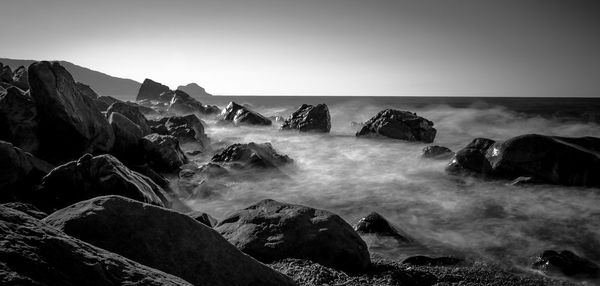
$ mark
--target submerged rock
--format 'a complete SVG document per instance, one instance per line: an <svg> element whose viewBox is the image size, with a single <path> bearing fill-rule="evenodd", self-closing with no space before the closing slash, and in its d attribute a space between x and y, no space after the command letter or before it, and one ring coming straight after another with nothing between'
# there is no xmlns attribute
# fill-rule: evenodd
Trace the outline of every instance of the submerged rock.
<svg viewBox="0 0 600 286"><path fill-rule="evenodd" d="M228 121L233 123L237 125L241 124L254 125L271 125L271 120L256 112L244 106L238 104L234 102L230 102L221 112L219 116L223 121Z"/></svg>
<svg viewBox="0 0 600 286"><path fill-rule="evenodd" d="M352 272L364 270L371 264L366 244L354 230L341 218L333 213L304 206L283 203L272 200L263 200L256 204L236 212L221 221L215 228L220 233L231 243L247 254L263 262L268 263L285 258L291 258L308 259L326 266Z"/></svg>
<svg viewBox="0 0 600 286"><path fill-rule="evenodd" d="M15 87L10 87L4 92L0 91L0 140L5 140L22 149L27 152L36 153L39 148L40 142L37 134L38 130L39 122L37 109L35 104L28 94Z"/></svg>
<svg viewBox="0 0 600 286"><path fill-rule="evenodd" d="M154 133L141 138L141 146L145 154L147 163L149 163L150 167L160 172L172 172L178 170L180 166L185 164L189 161L179 146L179 142L176 138L170 135L161 135Z"/></svg>
<svg viewBox="0 0 600 286"><path fill-rule="evenodd" d="M118 196L107 196L84 201L58 211L45 218L44 222L70 235L96 246L116 253L148 266L155 268L182 278L196 285L295 285L290 279L249 257L243 254L212 229L181 213L145 204Z"/></svg>
<svg viewBox="0 0 600 286"><path fill-rule="evenodd" d="M561 274L569 277L590 278L598 278L600 274L600 268L592 262L584 258L578 256L572 252L567 250L559 252L552 250L546 250L542 254L533 265L534 268L542 271L548 274Z"/></svg>
<svg viewBox="0 0 600 286"><path fill-rule="evenodd" d="M161 84L150 79L145 79L140 88L136 97L136 101L147 100L155 100L160 101L160 95L161 93L170 91L169 87Z"/></svg>
<svg viewBox="0 0 600 286"><path fill-rule="evenodd" d="M411 141L421 141L427 143L433 142L436 134L436 130L433 126L433 122L418 116L414 113L408 111L404 111L389 109L387 109L382 111L365 123L361 130L356 133L356 136L360 136L379 135L396 139Z"/></svg>
<svg viewBox="0 0 600 286"><path fill-rule="evenodd" d="M303 104L300 108L292 113L288 119L286 119L280 129L296 129L302 132L312 131L319 132L329 132L331 128L331 121L329 111L327 105L323 104L319 104L315 106L311 105Z"/></svg>
<svg viewBox="0 0 600 286"><path fill-rule="evenodd" d="M0 201L7 201L22 200L29 201L33 195L31 193L35 186L40 183L43 176L50 172L53 166L14 146L10 142L0 141Z"/></svg>
<svg viewBox="0 0 600 286"><path fill-rule="evenodd" d="M276 152L270 143L265 143L259 144L252 142L245 144L234 144L229 146L221 152L214 155L212 159L213 162L218 162L229 163L242 168L275 168L293 162L293 160L286 155L282 155Z"/></svg>
<svg viewBox="0 0 600 286"><path fill-rule="evenodd" d="M408 243L408 242L412 241L399 233L385 218L376 212L373 212L360 219L356 225L354 226L354 230L359 233L366 234L374 234L382 236L387 236L392 237L400 241Z"/></svg>
<svg viewBox="0 0 600 286"><path fill-rule="evenodd" d="M144 136L153 132L145 116L141 113L137 107L127 104L123 102L115 102L109 106L106 112L107 119L113 112L117 112L121 114L126 117L141 128Z"/></svg>
<svg viewBox="0 0 600 286"><path fill-rule="evenodd" d="M431 145L433 146L428 146L422 149L422 157L425 158L439 160L444 160L452 158L454 156L454 152L452 152L449 148L441 146Z"/></svg>

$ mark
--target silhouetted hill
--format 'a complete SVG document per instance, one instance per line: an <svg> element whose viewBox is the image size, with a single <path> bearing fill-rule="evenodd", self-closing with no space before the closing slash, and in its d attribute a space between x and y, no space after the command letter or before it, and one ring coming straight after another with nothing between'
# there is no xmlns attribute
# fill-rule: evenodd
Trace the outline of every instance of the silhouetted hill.
<svg viewBox="0 0 600 286"><path fill-rule="evenodd" d="M133 80L115 77L64 61L59 61L72 75L76 81L89 85L90 87L100 95L107 95L126 100L134 100L141 85L142 84ZM0 58L0 62L11 67L13 70L20 66L27 67L36 60L20 60L16 59Z"/></svg>

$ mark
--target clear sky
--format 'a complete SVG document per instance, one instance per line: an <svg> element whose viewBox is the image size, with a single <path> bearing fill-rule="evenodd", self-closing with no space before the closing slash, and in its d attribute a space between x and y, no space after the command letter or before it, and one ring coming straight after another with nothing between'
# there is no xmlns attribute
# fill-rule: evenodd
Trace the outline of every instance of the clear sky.
<svg viewBox="0 0 600 286"><path fill-rule="evenodd" d="M213 1L95 0L0 0L0 57L27 59L65 60L116 76L142 81L147 77L171 86L196 82L214 94L298 95L481 96L600 96L600 1L574 0L412 0L219 0Z"/></svg>

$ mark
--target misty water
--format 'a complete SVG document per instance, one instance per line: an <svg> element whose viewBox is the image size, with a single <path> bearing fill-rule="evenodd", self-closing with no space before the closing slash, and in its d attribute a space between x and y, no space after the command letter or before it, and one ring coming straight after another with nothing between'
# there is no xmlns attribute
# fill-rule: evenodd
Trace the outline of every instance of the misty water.
<svg viewBox="0 0 600 286"><path fill-rule="evenodd" d="M434 122L438 132L434 144L448 147L456 151L476 137L484 137L500 140L527 133L567 136L600 136L600 129L597 123L574 121L561 121L532 114L521 114L507 108L494 105L457 107L443 104L408 106L399 102L369 103L364 101L340 100L329 104L332 121L331 134L321 134L280 131L277 123L270 127L239 127L216 125L214 121L207 120L206 132L216 150L233 143L270 142L277 151L293 158L294 164L282 170L291 178L284 179L264 173L254 180L227 181L211 194L185 198L185 203L193 209L206 212L220 219L232 212L266 198L329 210L341 216L351 224L370 212L377 211L417 243L408 245L372 236L363 236L374 256L391 259L400 259L417 253L435 255L448 254L502 263L507 265L528 266L541 251L548 249L568 249L600 262L600 190L591 188L539 185L510 186L508 181L487 181L482 179L452 176L444 172L447 161L435 161L421 158L421 151L427 144L380 138L357 138L354 134L360 128L349 123L364 122L384 108L394 108L412 111ZM294 102L281 101L268 103L247 101L257 111L267 116L287 116L299 105ZM198 157L196 161L200 166L211 157Z"/></svg>

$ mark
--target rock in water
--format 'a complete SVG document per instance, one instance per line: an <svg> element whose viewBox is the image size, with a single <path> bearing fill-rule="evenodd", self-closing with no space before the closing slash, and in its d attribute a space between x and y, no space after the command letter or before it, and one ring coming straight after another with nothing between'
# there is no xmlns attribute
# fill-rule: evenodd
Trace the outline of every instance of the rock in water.
<svg viewBox="0 0 600 286"><path fill-rule="evenodd" d="M19 89L15 87L9 87L5 93L0 92L0 140L5 140L10 142L27 152L35 153L38 151L40 142L37 135L38 129L38 114L35 104L28 94L24 93Z"/></svg>
<svg viewBox="0 0 600 286"><path fill-rule="evenodd" d="M13 85L19 88L24 91L29 90L29 84L27 68L23 66L21 66L15 70L13 74Z"/></svg>
<svg viewBox="0 0 600 286"><path fill-rule="evenodd" d="M145 79L140 88L136 97L136 101L145 100L156 100L160 101L160 95L161 93L170 91L169 87L161 84L150 79Z"/></svg>
<svg viewBox="0 0 600 286"><path fill-rule="evenodd" d="M32 196L31 192L34 188L34 186L40 183L42 178L53 168L53 166L12 145L10 142L0 141L0 201L10 201L19 200L30 201Z"/></svg>
<svg viewBox="0 0 600 286"><path fill-rule="evenodd" d="M289 258L307 259L330 267L352 272L364 270L370 265L370 258L366 244L354 230L341 218L333 213L304 206L283 203L272 200L263 200L256 204L234 213L220 222L215 228L220 233L231 243L246 253L262 262L269 263L280 259Z"/></svg>
<svg viewBox="0 0 600 286"><path fill-rule="evenodd" d="M382 236L388 236L396 238L400 241L408 243L411 240L404 236L399 233L387 220L377 212L373 212L360 219L354 228L358 233L369 234L374 234Z"/></svg>
<svg viewBox="0 0 600 286"><path fill-rule="evenodd" d="M286 155L282 155L277 153L270 143L265 143L259 144L252 142L245 144L234 144L227 147L226 149L219 153L214 155L212 159L213 162L220 162L233 164L245 168L274 168L293 162L293 160Z"/></svg>
<svg viewBox="0 0 600 286"><path fill-rule="evenodd" d="M542 254L533 265L533 267L542 271L548 274L560 274L571 277L590 278L598 278L600 274L600 268L592 262L584 258L580 257L568 250L559 252L552 250L546 250Z"/></svg>
<svg viewBox="0 0 600 286"><path fill-rule="evenodd" d="M121 160L127 163L139 163L143 158L143 153L140 147L140 140L144 137L144 132L140 126L131 121L131 120L120 113L116 112L112 112L109 116L108 119L115 133L115 142L111 153Z"/></svg>
<svg viewBox="0 0 600 286"><path fill-rule="evenodd" d="M241 124L254 125L271 125L271 120L258 113L247 108L234 102L230 102L222 111L219 117L224 121L228 121L233 123L237 125Z"/></svg>
<svg viewBox="0 0 600 286"><path fill-rule="evenodd" d="M40 140L40 147L39 156L53 163L62 163L76 158L86 153L104 153L110 151L114 142L114 133L107 120L97 108L92 100L80 93L71 75L57 62L37 62L30 65L28 73L31 87L30 91L38 112L40 125L38 136Z"/></svg>
<svg viewBox="0 0 600 286"><path fill-rule="evenodd" d="M481 174L489 174L492 168L489 162L486 158L486 154L489 147L493 145L496 141L486 138L476 138L464 148L458 151L446 169L448 172L452 173L473 172Z"/></svg>
<svg viewBox="0 0 600 286"><path fill-rule="evenodd" d="M127 168L112 155L101 155L94 157L88 154L82 157L77 161L73 161L58 167L51 171L42 181L42 189L39 193L40 195L39 202L36 202L36 206L45 211L51 211L62 208L74 203L96 197L113 194L164 207L170 205L163 193L165 191L148 178Z"/></svg>
<svg viewBox="0 0 600 286"><path fill-rule="evenodd" d="M202 152L208 149L210 141L206 134L202 121L195 115L192 114L184 116L178 116L168 117L164 123L164 126L166 129L167 134L171 135L177 138L181 144L192 143L198 143Z"/></svg>
<svg viewBox="0 0 600 286"><path fill-rule="evenodd" d="M142 137L141 144L146 156L146 159L150 165L150 167L160 172L170 172L177 171L179 167L187 163L188 159L183 152L180 147L178 140L174 137L170 135L161 135L155 133Z"/></svg>
<svg viewBox="0 0 600 286"><path fill-rule="evenodd" d="M193 96L211 96L211 94L207 93L204 88L195 83L190 83L184 86L179 86L178 85L177 90L183 91Z"/></svg>
<svg viewBox="0 0 600 286"><path fill-rule="evenodd" d="M186 93L180 90L175 90L177 91L173 91L173 95L170 101L168 111L171 112L185 115L186 114L201 114L205 115L212 114L220 112L207 106L206 106Z"/></svg>
<svg viewBox="0 0 600 286"><path fill-rule="evenodd" d="M431 145L433 146L428 146L422 149L422 157L425 158L439 160L444 160L452 158L454 156L454 152L452 152L449 148L441 146Z"/></svg>
<svg viewBox="0 0 600 286"><path fill-rule="evenodd" d="M150 126L145 116L141 113L137 107L127 104L123 102L115 102L109 106L106 112L107 119L113 112L117 112L123 115L136 124L140 127L144 134L144 136L152 133Z"/></svg>
<svg viewBox="0 0 600 286"><path fill-rule="evenodd" d="M138 263L121 256L96 247L67 235L48 225L22 212L0 205L0 285L58 285L71 286L88 285L92 286L119 285L192 285L182 279Z"/></svg>
<svg viewBox="0 0 600 286"><path fill-rule="evenodd" d="M418 116L414 113L408 111L404 111L389 109L387 109L380 112L364 124L360 131L356 133L356 136L360 136L379 135L391 138L412 141L421 141L427 143L433 142L436 134L436 130L433 126L433 122Z"/></svg>
<svg viewBox="0 0 600 286"><path fill-rule="evenodd" d="M76 82L76 88L78 89L79 93L93 100L99 99L98 98L98 94L88 85L78 82Z"/></svg>
<svg viewBox="0 0 600 286"><path fill-rule="evenodd" d="M329 111L327 105L323 104L319 104L315 106L311 105L303 104L300 108L290 115L289 119L286 119L280 129L296 129L302 132L312 131L319 132L329 132L331 128L331 121Z"/></svg>
<svg viewBox="0 0 600 286"><path fill-rule="evenodd" d="M180 277L196 285L295 285L290 279L249 257L243 254L212 229L181 213L145 204L118 196L107 196L84 201L58 211L45 218L44 222L70 235L94 245L121 255L143 264Z"/></svg>

